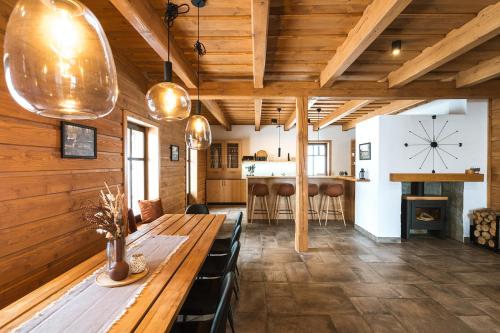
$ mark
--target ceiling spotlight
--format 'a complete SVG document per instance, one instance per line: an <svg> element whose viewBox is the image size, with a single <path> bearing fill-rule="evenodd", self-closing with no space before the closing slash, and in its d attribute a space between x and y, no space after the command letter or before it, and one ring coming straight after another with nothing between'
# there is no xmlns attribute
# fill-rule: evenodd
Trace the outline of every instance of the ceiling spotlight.
<svg viewBox="0 0 500 333"><path fill-rule="evenodd" d="M392 42L392 55L395 56L399 56L401 53L401 47L402 43L401 40L396 40Z"/></svg>

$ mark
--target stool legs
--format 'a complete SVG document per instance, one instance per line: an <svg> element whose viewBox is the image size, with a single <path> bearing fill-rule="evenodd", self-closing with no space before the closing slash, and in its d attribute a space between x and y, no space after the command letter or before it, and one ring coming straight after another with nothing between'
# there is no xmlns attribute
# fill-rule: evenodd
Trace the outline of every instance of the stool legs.
<svg viewBox="0 0 500 333"><path fill-rule="evenodd" d="M278 223L280 214L285 214L294 221L295 217L294 212L290 196L281 196L277 194L273 211L273 217L276 221L277 225ZM285 204L286 208L284 209L280 209L281 200L282 198L285 200Z"/></svg>
<svg viewBox="0 0 500 333"><path fill-rule="evenodd" d="M314 200L314 197L308 197L309 203L308 215L309 214L311 214L311 217L313 221L316 215L319 223L321 227L321 225L319 212L318 212L316 204L316 200Z"/></svg>
<svg viewBox="0 0 500 333"><path fill-rule="evenodd" d="M267 200L267 196L263 197L263 199L265 206L268 219L269 226L271 223L271 221L269 209ZM345 225L345 222L344 223Z"/></svg>
<svg viewBox="0 0 500 333"><path fill-rule="evenodd" d="M266 213L267 215L268 221L270 225L271 223L271 219L267 201L267 196L262 196L256 197L258 196L253 195L251 199L251 207L250 218L249 223L253 223L254 215L256 211L255 207L256 199L259 198L260 200L260 206L266 208L264 209L257 209L257 214L262 214Z"/></svg>
<svg viewBox="0 0 500 333"><path fill-rule="evenodd" d="M344 225L344 227L346 227L346 223L344 214L342 205L342 201L341 201L340 197L337 197L338 202L340 207L340 211Z"/></svg>
<svg viewBox="0 0 500 333"><path fill-rule="evenodd" d="M326 226L328 222L328 218L331 212L334 216L334 219L340 215L342 219L344 226L346 227L345 215L344 215L341 197L339 196L334 197L326 196L326 211L324 208L320 208L320 217L324 212L325 216L325 218L324 216L325 221L324 225ZM332 209L330 212L330 202L332 205ZM323 202L323 207L325 203ZM324 201L324 198L321 200Z"/></svg>

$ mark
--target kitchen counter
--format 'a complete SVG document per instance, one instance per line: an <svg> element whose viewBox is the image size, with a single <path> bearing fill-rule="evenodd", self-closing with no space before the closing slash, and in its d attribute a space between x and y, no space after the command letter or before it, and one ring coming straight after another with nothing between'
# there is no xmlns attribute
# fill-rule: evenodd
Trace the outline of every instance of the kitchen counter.
<svg viewBox="0 0 500 333"><path fill-rule="evenodd" d="M354 219L355 195L355 183L361 181L368 181L366 180L359 180L354 177L348 176L309 176L307 181L311 184L316 184L319 186L326 183L339 184L343 185L344 189L344 194L341 199L344 210L346 221L353 223ZM268 203L270 211L272 211L276 201L276 193L280 183L290 183L295 185L296 176L285 176L278 175L274 176L246 176L248 193L247 198L247 208L249 208L251 200L252 200L250 191L252 184L261 183L265 184L268 186L270 194L268 198ZM260 214L255 216L256 219L263 219L268 217ZM319 200L320 194L314 198L319 205ZM295 206L295 199L292 199L292 206ZM255 207L260 209L260 202L258 201L256 203L259 207ZM279 219L284 219L286 215L281 215ZM284 199L281 205L284 209Z"/></svg>
<svg viewBox="0 0 500 333"><path fill-rule="evenodd" d="M356 179L355 177L351 176L308 176L308 179L324 179L341 180L353 182L366 182L370 180L366 179ZM282 176L279 175L275 176L248 176L245 178L250 179L294 179L297 177L295 176Z"/></svg>

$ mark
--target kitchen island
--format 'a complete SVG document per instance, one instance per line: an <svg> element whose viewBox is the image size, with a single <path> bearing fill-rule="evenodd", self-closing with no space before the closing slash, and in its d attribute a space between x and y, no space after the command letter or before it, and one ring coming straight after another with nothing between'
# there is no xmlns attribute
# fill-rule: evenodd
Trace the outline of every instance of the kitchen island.
<svg viewBox="0 0 500 333"><path fill-rule="evenodd" d="M355 205L355 184L359 181L368 181L366 180L358 180L354 177L346 176L309 176L307 181L311 184L316 184L319 186L322 184L341 184L344 188L344 194L341 200L344 211L346 222L350 223L354 223ZM268 185L270 194L268 198L269 209L272 213L276 198L276 193L280 183L290 183L295 186L296 179L295 176L276 176L247 176L247 188L248 192L247 199L247 211L249 211L252 197L250 191L252 186L250 185L259 183ZM256 214L254 219L268 219L265 215ZM319 205L320 195L316 195L315 199L319 210ZM295 195L291 200L294 211L295 209ZM280 207L284 209L284 200L282 200ZM280 219L285 219L285 215L281 214ZM258 200L255 205L260 204ZM329 217L329 221L331 221L331 217Z"/></svg>

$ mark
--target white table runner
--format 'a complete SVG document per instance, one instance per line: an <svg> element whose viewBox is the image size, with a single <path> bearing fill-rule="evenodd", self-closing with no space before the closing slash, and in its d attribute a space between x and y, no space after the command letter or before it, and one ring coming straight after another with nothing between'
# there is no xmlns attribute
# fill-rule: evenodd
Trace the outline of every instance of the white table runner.
<svg viewBox="0 0 500 333"><path fill-rule="evenodd" d="M129 285L115 288L109 288L98 286L95 282L96 276L104 270L106 266L101 267L88 277L13 331L20 333L29 332L41 332L45 333L66 332L76 333L83 332L106 332L125 314L127 310L136 300L152 278L156 275L181 245L187 240L188 236L154 236L127 250L127 256L137 253L143 253L148 263L149 272L146 277Z"/></svg>

